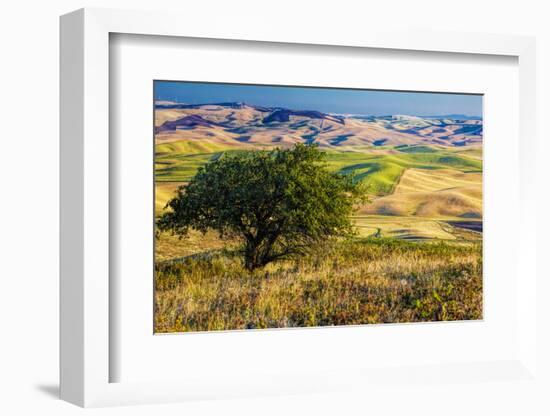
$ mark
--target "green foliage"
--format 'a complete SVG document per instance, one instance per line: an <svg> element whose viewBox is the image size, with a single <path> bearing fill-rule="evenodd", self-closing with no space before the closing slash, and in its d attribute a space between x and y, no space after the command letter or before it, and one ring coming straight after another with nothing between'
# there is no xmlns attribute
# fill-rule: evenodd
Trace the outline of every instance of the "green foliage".
<svg viewBox="0 0 550 416"><path fill-rule="evenodd" d="M315 244L334 236L346 236L352 233L351 215L355 204L364 199L364 188L350 176L329 171L324 163L326 155L319 151L316 146L298 144L294 148L285 150L257 151L224 154L201 167L187 186L179 188L177 195L166 204L170 209L156 221L160 230L169 230L180 235L186 235L191 228L205 233L210 229L218 231L221 237L238 238L243 242L245 266L248 270L253 270L274 261L304 254Z"/></svg>

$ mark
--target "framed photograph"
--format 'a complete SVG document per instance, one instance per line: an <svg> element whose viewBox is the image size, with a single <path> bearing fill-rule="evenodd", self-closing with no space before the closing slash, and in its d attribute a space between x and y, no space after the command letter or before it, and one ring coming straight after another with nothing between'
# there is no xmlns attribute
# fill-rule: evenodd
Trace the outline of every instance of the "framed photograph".
<svg viewBox="0 0 550 416"><path fill-rule="evenodd" d="M154 333L161 333L423 322L481 320L483 316L482 253L483 96L479 94L410 92L315 87L277 86L156 80L154 84L155 110L155 272Z"/></svg>
<svg viewBox="0 0 550 416"><path fill-rule="evenodd" d="M409 32L371 28L360 33L288 30L283 33L268 24L235 34L230 23L212 28L168 14L86 9L61 17L61 397L80 406L93 406L344 391L378 396L397 390L414 405L411 384L427 394L437 382L443 400L455 394L458 379L464 392L483 389L488 400L501 394L503 382L511 389L537 388L536 337L535 199L530 178L534 168L535 112L534 39L495 35Z"/></svg>

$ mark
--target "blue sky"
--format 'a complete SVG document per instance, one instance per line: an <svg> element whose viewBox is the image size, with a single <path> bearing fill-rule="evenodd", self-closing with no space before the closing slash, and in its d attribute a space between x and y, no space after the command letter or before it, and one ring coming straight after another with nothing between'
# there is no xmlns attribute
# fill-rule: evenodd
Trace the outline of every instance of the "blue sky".
<svg viewBox="0 0 550 416"><path fill-rule="evenodd" d="M406 92L320 88L289 87L185 82L155 81L155 99L174 101L191 104L197 104L223 102L243 102L261 106L282 107L305 110L316 110L325 112L376 115L393 115L400 114L426 116L456 114L463 114L469 116L482 116L482 95Z"/></svg>

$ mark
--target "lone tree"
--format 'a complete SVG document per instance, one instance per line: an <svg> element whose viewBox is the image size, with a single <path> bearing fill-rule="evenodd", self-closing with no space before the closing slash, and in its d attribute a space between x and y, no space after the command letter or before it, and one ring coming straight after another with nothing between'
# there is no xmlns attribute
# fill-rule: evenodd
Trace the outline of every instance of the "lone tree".
<svg viewBox="0 0 550 416"><path fill-rule="evenodd" d="M202 167L188 185L178 189L177 194L167 205L171 209L160 217L157 223L160 230L169 230L184 237L191 228L204 233L208 230L217 230L221 237L238 238L243 242L244 264L247 270L254 270L274 261L306 253L314 244L334 236L344 236L352 233L351 215L356 202L363 199L364 194L361 186L355 183L352 177L330 172L323 161L325 156L316 146L298 144L293 149L283 150L241 152L236 154L226 154Z"/></svg>

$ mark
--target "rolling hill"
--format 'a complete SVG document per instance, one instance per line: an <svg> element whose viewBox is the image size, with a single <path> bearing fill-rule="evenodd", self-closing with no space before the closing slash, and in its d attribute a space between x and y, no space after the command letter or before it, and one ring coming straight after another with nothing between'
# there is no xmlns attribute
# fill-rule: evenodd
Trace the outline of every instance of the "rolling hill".
<svg viewBox="0 0 550 416"><path fill-rule="evenodd" d="M266 145L288 146L299 142L316 143L323 147L341 147L396 145L411 145L426 144L448 146L463 146L482 143L482 120L439 118L426 118L406 115L378 116L343 115L329 114L318 111L259 107L242 103L221 103L198 105L170 104L157 105L155 113L155 131L158 142L197 138L210 141L221 141L228 144L246 143Z"/></svg>
<svg viewBox="0 0 550 416"><path fill-rule="evenodd" d="M275 107L260 107L245 103L185 104L162 102L155 106L155 142L156 210L158 215L179 186L191 180L201 166L225 153L292 146L297 143L315 143L327 154L326 163L331 170L345 174L353 173L356 179L365 182L369 190L371 202L358 208L356 224L361 234L409 239L479 239L482 215L482 148L483 122L478 119L459 115L429 116L392 115L386 116L330 114L312 110L298 110Z"/></svg>

